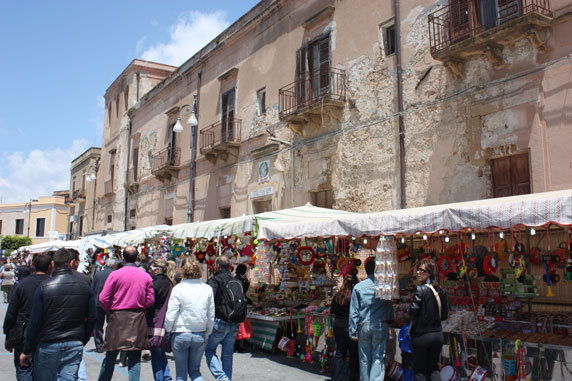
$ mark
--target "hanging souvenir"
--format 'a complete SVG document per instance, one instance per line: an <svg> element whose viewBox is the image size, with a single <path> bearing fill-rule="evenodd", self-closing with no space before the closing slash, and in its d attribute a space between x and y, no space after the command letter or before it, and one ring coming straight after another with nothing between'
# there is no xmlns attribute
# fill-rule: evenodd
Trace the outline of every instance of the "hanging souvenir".
<svg viewBox="0 0 572 381"><path fill-rule="evenodd" d="M374 274L376 281L376 298L380 298L386 300L390 300L397 296L399 291L397 277L398 272L397 265L397 250L393 239L390 238L380 237L376 250L375 261L376 265Z"/></svg>

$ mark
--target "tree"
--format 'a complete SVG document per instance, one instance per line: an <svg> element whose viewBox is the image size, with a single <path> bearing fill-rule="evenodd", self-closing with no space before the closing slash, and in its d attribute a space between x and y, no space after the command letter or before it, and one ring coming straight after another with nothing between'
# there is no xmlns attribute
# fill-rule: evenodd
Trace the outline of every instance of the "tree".
<svg viewBox="0 0 572 381"><path fill-rule="evenodd" d="M13 250L17 250L19 247L31 245L31 238L27 237L19 236L12 236L8 235L1 238L1 248L8 256Z"/></svg>

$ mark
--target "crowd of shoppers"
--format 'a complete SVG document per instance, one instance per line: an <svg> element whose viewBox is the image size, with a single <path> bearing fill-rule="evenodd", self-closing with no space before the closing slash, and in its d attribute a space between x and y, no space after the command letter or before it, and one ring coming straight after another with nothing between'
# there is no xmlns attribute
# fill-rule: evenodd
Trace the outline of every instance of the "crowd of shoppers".
<svg viewBox="0 0 572 381"><path fill-rule="evenodd" d="M97 380L111 380L118 354L126 356L129 380L139 380L142 350L150 349L154 380L173 380L165 351L172 350L175 361L175 380L202 380L200 366L203 356L210 371L217 381L231 381L232 375L234 346L240 323L244 320L247 301L245 293L250 284L246 276L247 266L239 265L233 277L227 256L219 256L214 263L215 273L203 284L201 264L193 257L180 257L177 265L159 258L142 267L136 247L127 246L123 251L121 258L108 258L102 268L91 277L76 271L80 256L73 250L61 249L52 254L37 254L33 260L33 272L18 281L14 267L6 264L0 274L2 289L9 304L3 327L6 338L6 350L13 352L17 380L84 380L83 349L93 332L96 352L106 352ZM390 323L394 320L393 302L375 297L375 261L365 261L366 278L359 282L356 273L348 274L334 296L331 305L336 351L332 366L332 381L351 380L382 381L385 376L385 355ZM423 259L417 266L417 285L408 313L411 319L409 331L415 380L440 380L438 361L443 343L441 323L448 315L447 295L439 285L439 268L433 259ZM221 345L220 359L216 353Z"/></svg>

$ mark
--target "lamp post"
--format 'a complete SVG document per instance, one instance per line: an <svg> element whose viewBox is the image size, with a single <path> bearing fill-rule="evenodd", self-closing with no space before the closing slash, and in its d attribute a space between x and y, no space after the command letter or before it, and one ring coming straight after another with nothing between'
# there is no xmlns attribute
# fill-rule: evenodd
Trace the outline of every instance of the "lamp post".
<svg viewBox="0 0 572 381"><path fill-rule="evenodd" d="M32 202L36 202L39 200L35 199L29 199L29 201L30 202L26 203L28 215L27 235L27 238L29 238L30 229L31 213Z"/></svg>
<svg viewBox="0 0 572 381"><path fill-rule="evenodd" d="M94 231L95 210L96 204L96 194L97 178L97 174L99 167L100 162L100 158L96 158L93 166L93 170L88 177L88 181L92 181L94 182L92 198L93 198L92 203L92 212L91 210L92 215L91 222L92 222L91 229L88 228L88 232ZM86 202L87 200L87 194L86 196Z"/></svg>
<svg viewBox="0 0 572 381"><path fill-rule="evenodd" d="M196 115L196 109L197 97L195 93L194 96L193 105L185 104L180 107L178 118L173 128L173 132L179 133L184 131L180 116L182 111L191 112L191 113L187 122L191 129L191 135L190 146L191 150L190 167L189 190L188 197L187 220L188 224L193 221L194 199L193 194L194 188L196 144L196 130L198 125L198 121Z"/></svg>

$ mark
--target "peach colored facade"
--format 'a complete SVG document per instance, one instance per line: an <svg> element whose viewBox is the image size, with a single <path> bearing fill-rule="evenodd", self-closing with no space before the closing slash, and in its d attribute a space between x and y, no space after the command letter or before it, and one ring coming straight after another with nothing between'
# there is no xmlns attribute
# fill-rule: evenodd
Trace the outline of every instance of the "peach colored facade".
<svg viewBox="0 0 572 381"><path fill-rule="evenodd" d="M65 235L67 221L68 209L63 196L47 196L31 202L2 204L0 206L0 215L1 227L0 236L7 235L27 236L29 231L29 236L34 244L50 241L58 235Z"/></svg>
<svg viewBox="0 0 572 381"><path fill-rule="evenodd" d="M566 123L572 83L568 74L572 68L572 0L551 0L549 10L520 9L506 18L507 9L496 9L491 22L474 9L461 30L452 17L435 33L436 19L467 0L400 0L398 21L392 0L264 0L181 66L163 68L163 80L147 87L145 96L136 99L130 90L128 107L114 108L114 99L119 96L136 61L115 81L106 95L106 121L97 191L99 205L96 228L120 230L157 224L207 220L297 206L310 202L315 205L364 212L473 200L497 196L572 188L572 128ZM195 104L198 123L196 139L192 138L188 119ZM184 132L174 134L171 129L180 115ZM113 174L113 189L104 189ZM195 162L190 147L195 142Z"/></svg>

